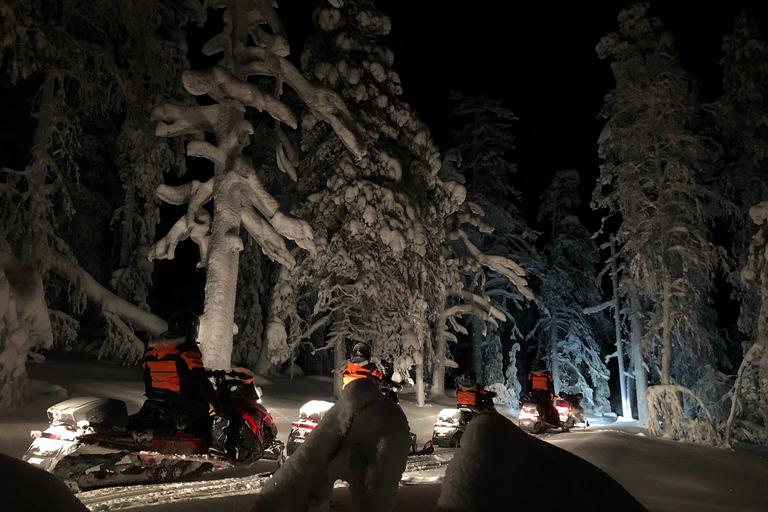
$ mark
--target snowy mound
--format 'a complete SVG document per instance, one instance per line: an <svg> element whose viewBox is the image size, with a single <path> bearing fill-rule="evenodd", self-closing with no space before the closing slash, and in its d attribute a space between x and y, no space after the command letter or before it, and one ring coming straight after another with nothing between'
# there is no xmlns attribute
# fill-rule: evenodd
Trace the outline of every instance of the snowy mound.
<svg viewBox="0 0 768 512"><path fill-rule="evenodd" d="M479 415L470 423L462 439L462 446L448 466L438 504L438 512L468 512L482 510L491 510L490 506L514 506L516 510L539 510L543 508L555 509L561 500L566 500L572 510L604 510L629 512L646 510L639 502L611 477L590 463L568 452L528 434L498 413L487 412Z"/></svg>
<svg viewBox="0 0 768 512"><path fill-rule="evenodd" d="M88 510L59 479L49 473L13 457L0 453L0 494L3 510L18 512L36 512L48 510L58 512L87 512Z"/></svg>
<svg viewBox="0 0 768 512"><path fill-rule="evenodd" d="M322 420L307 439L265 485L255 502L253 510L260 512L290 512L327 510L334 482L338 479L348 482L352 502L357 510L369 512L390 512L394 505L399 481L405 468L410 445L407 421L399 407L383 397L376 385L367 379L357 379L345 388L341 398L324 416Z"/></svg>

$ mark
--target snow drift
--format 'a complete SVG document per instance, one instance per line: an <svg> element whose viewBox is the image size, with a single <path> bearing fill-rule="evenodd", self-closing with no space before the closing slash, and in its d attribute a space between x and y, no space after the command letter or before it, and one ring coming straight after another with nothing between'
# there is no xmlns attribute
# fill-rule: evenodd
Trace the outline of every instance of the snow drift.
<svg viewBox="0 0 768 512"><path fill-rule="evenodd" d="M11 456L0 454L0 496L4 510L16 512L38 512L48 510L54 510L58 512L88 512L88 510L58 478L49 473Z"/></svg>
<svg viewBox="0 0 768 512"><path fill-rule="evenodd" d="M410 444L407 420L400 408L382 395L375 384L365 379L357 379L345 388L341 398L322 420L307 439L265 485L254 504L253 512L312 512L327 511L335 480L347 481L354 509L369 512L388 512L393 509L399 481L405 468Z"/></svg>

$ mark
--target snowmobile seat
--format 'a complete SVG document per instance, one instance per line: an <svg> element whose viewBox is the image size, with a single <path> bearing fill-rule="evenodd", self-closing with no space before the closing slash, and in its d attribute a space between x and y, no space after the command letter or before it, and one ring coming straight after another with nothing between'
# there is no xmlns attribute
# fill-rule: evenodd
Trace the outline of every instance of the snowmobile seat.
<svg viewBox="0 0 768 512"><path fill-rule="evenodd" d="M133 431L138 431L153 430L156 434L163 435L173 435L179 430L186 430L197 418L192 416L183 414L178 411L169 403L161 400L151 399L146 399L140 410L129 418L128 430Z"/></svg>

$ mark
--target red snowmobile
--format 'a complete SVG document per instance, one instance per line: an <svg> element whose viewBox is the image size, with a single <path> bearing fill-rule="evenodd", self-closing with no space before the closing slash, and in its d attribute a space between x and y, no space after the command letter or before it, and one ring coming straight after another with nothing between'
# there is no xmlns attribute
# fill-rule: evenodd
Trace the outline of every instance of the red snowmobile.
<svg viewBox="0 0 768 512"><path fill-rule="evenodd" d="M45 431L32 431L34 441L21 459L59 477L75 492L103 487L184 480L202 473L252 464L261 459L273 459L280 465L284 460L283 443L277 440L277 428L268 410L261 404L261 390L253 385L252 376L232 370L211 372L221 402L230 404L229 420L232 426L227 430L234 455L230 457L208 455L211 444L211 418L179 415L166 401L146 400L139 412L129 417L123 400L92 397L73 398L51 406L47 412L50 425Z"/></svg>

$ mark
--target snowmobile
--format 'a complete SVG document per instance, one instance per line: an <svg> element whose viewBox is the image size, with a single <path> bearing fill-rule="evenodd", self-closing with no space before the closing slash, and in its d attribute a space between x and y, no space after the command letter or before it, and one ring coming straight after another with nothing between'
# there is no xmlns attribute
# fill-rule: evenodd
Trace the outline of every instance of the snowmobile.
<svg viewBox="0 0 768 512"><path fill-rule="evenodd" d="M138 413L128 416L125 402L111 398L88 397L73 398L51 406L47 411L50 426L44 431L31 431L34 440L21 459L59 477L74 492L112 486L176 481L190 478L202 473L250 465L261 459L274 459L279 466L284 461L283 444L277 440L277 429L269 412L261 403L261 390L253 384L252 375L231 370L211 372L220 401L230 404L229 421L233 424L227 430L232 448L232 456L208 455L211 444L211 419L207 417L197 418L180 414L165 401L147 399Z"/></svg>
<svg viewBox="0 0 768 512"><path fill-rule="evenodd" d="M460 447L460 441L470 421L478 414L485 411L490 411L497 412L493 403L483 406L459 405L455 408L445 408L440 411L436 422L433 428L432 441L435 446L444 447L456 448Z"/></svg>
<svg viewBox="0 0 768 512"><path fill-rule="evenodd" d="M584 415L584 411L580 404L580 400L584 397L582 393L570 394L561 392L555 401L554 405L558 412L560 419L565 431L575 427L586 427L590 425Z"/></svg>
<svg viewBox="0 0 768 512"><path fill-rule="evenodd" d="M292 428L286 444L286 455L291 456L299 446L305 442L306 438L319 423L325 414L333 407L334 403L320 400L311 400L303 405L300 409L298 419L292 423ZM431 440L427 442L422 449L417 449L417 435L409 431L411 446L411 451L408 455L420 455L431 454L434 450ZM399 385L392 383L389 385L381 383L380 387L382 394L400 407L397 391L399 391Z"/></svg>
<svg viewBox="0 0 768 512"><path fill-rule="evenodd" d="M520 410L518 418L518 424L522 429L530 431L534 434L544 433L551 429L555 430L559 429L563 432L568 432L573 426L588 426L588 422L585 418L583 409L579 403L584 395L580 393L574 394L562 393L555 396L554 406L558 414L557 424L547 420L542 405L530 401L530 396L526 395L520 404Z"/></svg>

